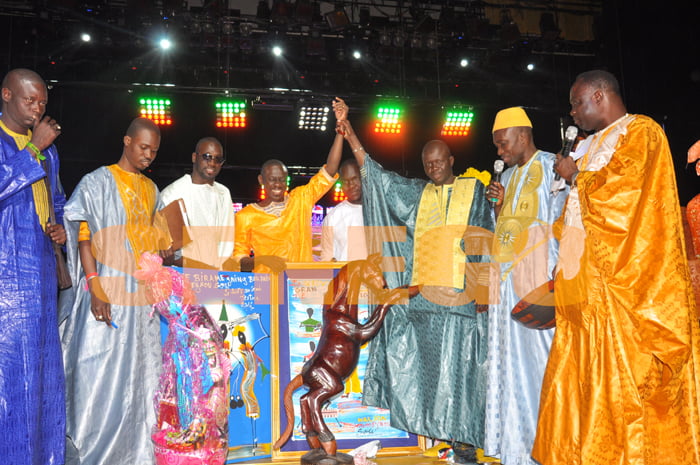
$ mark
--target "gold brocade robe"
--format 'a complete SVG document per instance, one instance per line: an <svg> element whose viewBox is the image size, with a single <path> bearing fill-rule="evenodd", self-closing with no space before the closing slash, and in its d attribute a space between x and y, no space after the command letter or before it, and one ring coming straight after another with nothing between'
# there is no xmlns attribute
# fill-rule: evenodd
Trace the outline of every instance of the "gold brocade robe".
<svg viewBox="0 0 700 465"><path fill-rule="evenodd" d="M532 454L542 465L700 464L699 364L699 330L688 271L672 157L663 130L650 118L638 115L626 115L594 136L589 151L580 162L580 171L569 198L561 226L560 260L555 285L557 327L542 388L537 435Z"/></svg>
<svg viewBox="0 0 700 465"><path fill-rule="evenodd" d="M255 204L249 204L238 212L235 217L235 237L234 256L238 257L249 256L251 251L257 256L275 256L283 258L290 262L312 262L312 249L311 218L314 205L329 190L339 175L331 176L326 172L324 167L305 185L294 188L287 197L286 204L282 213L278 216L268 213ZM259 272L269 272L268 268L257 264L254 271Z"/></svg>

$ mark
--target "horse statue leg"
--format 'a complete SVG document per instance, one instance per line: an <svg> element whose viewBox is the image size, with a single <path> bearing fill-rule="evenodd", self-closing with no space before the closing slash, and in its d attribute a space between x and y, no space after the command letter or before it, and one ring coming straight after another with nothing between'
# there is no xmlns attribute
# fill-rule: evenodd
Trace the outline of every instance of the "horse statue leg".
<svg viewBox="0 0 700 465"><path fill-rule="evenodd" d="M343 391L344 387L342 380L326 372L315 378L317 380L323 380L323 383L316 384L305 396L305 400L309 411L311 425L310 430L319 433L316 438L325 452L324 456L319 459L317 453L312 453L313 451L304 455L301 462L304 465L324 465L353 464L353 457L347 454L337 452L337 446L335 438L333 434L325 423L322 413L322 406L329 400L337 394Z"/></svg>

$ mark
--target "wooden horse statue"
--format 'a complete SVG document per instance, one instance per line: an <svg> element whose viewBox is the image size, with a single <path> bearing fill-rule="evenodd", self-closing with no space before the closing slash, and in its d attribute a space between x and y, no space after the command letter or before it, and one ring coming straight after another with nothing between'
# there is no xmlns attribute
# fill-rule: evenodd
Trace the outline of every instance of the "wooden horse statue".
<svg viewBox="0 0 700 465"><path fill-rule="evenodd" d="M387 290L380 265L382 256L374 255L365 260L353 261L342 267L330 284L324 300L322 332L315 352L304 365L302 371L289 383L284 392L284 403L287 419L286 429L273 446L277 450L290 438L294 425L294 413L292 403L292 393L304 384L309 390L300 400L302 430L305 434L311 450L301 458L302 464L332 465L353 463L353 457L347 454L338 453L334 435L326 425L322 415L322 405L344 390L344 381L354 370L358 362L361 345L373 338L379 330L390 307L407 295L404 289ZM365 324L358 323L358 297L362 283L384 303L377 306ZM418 287L408 289L409 296L417 295Z"/></svg>

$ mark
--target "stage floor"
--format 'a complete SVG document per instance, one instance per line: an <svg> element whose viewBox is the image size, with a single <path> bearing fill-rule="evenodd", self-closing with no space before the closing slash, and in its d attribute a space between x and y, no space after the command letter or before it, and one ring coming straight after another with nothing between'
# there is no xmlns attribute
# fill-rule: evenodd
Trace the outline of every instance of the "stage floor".
<svg viewBox="0 0 700 465"><path fill-rule="evenodd" d="M429 458L418 455L416 456L402 456L382 457L371 459L378 465L444 465L448 462L433 458ZM273 461L270 459L258 459L237 463L246 464L291 465L298 465L301 461L298 459L293 460Z"/></svg>

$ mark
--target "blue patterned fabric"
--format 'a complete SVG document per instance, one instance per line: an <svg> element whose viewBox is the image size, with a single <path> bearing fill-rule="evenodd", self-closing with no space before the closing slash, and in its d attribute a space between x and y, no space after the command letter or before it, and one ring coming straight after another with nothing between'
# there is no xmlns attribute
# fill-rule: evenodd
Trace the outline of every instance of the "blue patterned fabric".
<svg viewBox="0 0 700 465"><path fill-rule="evenodd" d="M421 294L411 300L409 305L394 305L386 318L382 329L370 344L370 353L363 388L363 404L391 409L391 426L424 436L481 445L483 438L486 360L487 314L477 312L474 302L457 306L438 305ZM385 256L405 257L404 271L384 273L390 289L411 283L414 244L413 237L418 206L427 181L405 178L385 170L367 155L362 170L364 222L366 226L406 226L406 239L379 245ZM484 184L477 182L467 224L493 232L493 217L484 194ZM369 251L377 250L376 236L369 230L367 240ZM489 258L468 254L466 262L479 262ZM434 257L448 263L453 257Z"/></svg>
<svg viewBox="0 0 700 465"><path fill-rule="evenodd" d="M65 431L64 379L57 323L57 287L54 254L50 239L44 234L36 214L31 184L45 176L42 168L32 157L28 150L19 150L12 138L0 129L0 243L0 430L2 437L0 444L0 462L15 465L47 465L62 464L64 459ZM57 222L62 222L65 196L58 178L59 162L56 148L52 146L43 152L47 159Z"/></svg>

